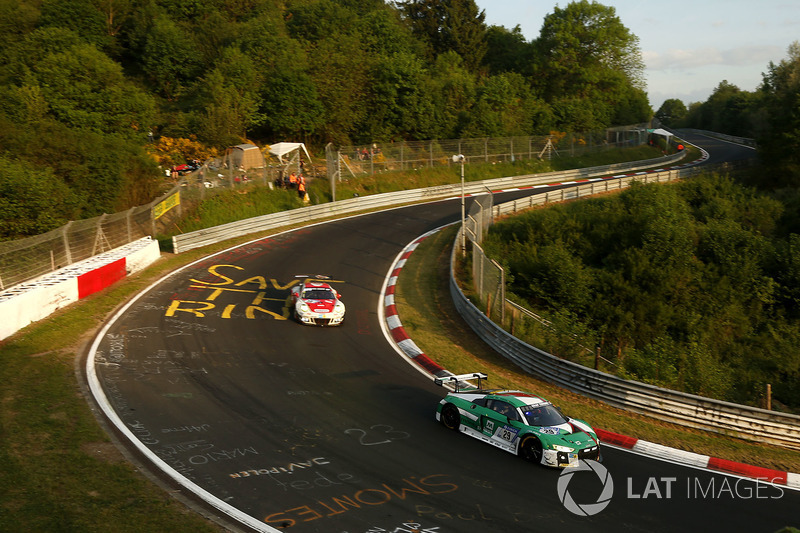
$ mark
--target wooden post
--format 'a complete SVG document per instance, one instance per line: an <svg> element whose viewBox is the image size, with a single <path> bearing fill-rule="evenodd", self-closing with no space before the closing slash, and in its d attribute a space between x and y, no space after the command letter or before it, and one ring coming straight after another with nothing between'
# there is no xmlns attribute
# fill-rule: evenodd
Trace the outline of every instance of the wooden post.
<svg viewBox="0 0 800 533"><path fill-rule="evenodd" d="M771 384L767 384L767 391L766 404L766 408L767 410L771 410Z"/></svg>

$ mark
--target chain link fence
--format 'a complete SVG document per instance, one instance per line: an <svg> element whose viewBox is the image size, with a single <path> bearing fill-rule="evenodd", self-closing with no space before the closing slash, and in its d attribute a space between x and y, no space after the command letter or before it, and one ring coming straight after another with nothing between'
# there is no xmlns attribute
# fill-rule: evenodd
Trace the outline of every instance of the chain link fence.
<svg viewBox="0 0 800 533"><path fill-rule="evenodd" d="M93 218L69 222L59 228L43 234L18 240L0 242L0 291L2 291L147 236L154 238L158 235L181 230L178 225L184 211L193 209L205 199L226 190L255 186L269 186L278 180L280 169L276 166L248 169L237 168L224 157L207 161L198 169L179 178L170 189L148 204L113 214L104 214Z"/></svg>
<svg viewBox="0 0 800 533"><path fill-rule="evenodd" d="M41 235L13 241L0 242L0 291L30 280L147 236L153 237L182 231L179 225L183 212L192 210L204 200L222 191L253 186L280 186L285 165L267 163L262 167L245 169L233 164L230 155L207 161L193 171L177 179L171 188L151 203L121 212L68 223L62 227ZM335 149L331 144L326 147L326 168L334 195L336 182L349 173L353 176L389 170L400 170L451 164L453 154L463 154L465 162L488 163L556 156L563 152L573 155L617 147L642 144L647 140L647 123L580 134L556 134L548 136L389 142ZM490 222L482 215L472 213L476 229L484 233Z"/></svg>
<svg viewBox="0 0 800 533"><path fill-rule="evenodd" d="M647 142L649 124L640 124L582 133L556 133L544 136L522 136L495 138L386 142L363 145L342 146L334 151L331 147L327 152L329 168L338 171L338 178L342 179L348 176L356 177L397 170L408 170L452 164L452 155L457 154L463 155L467 163L493 163L556 157L560 155L575 156L608 149L639 145ZM335 157L337 161L330 161Z"/></svg>
<svg viewBox="0 0 800 533"><path fill-rule="evenodd" d="M151 206L147 205L111 215L103 215L89 219L70 222L59 228L38 236L12 241L0 242L0 291L26 281L46 274L152 234Z"/></svg>
<svg viewBox="0 0 800 533"><path fill-rule="evenodd" d="M475 197L465 218L463 229L466 239L471 242L473 288L482 308L486 310L487 317L501 323L505 321L505 273L501 265L486 255L481 245L493 221L493 195L491 193Z"/></svg>

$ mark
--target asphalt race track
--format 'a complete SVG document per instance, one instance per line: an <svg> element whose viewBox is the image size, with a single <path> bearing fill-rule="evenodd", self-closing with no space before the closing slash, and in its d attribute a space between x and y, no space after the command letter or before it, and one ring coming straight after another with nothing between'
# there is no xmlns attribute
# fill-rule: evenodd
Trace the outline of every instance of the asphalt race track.
<svg viewBox="0 0 800 533"><path fill-rule="evenodd" d="M762 482L709 473L605 447L602 471L562 472L541 467L444 428L434 420L435 407L445 392L389 345L381 327L380 292L392 263L404 246L426 232L459 219L461 203L456 199L373 213L312 226L260 240L211 256L171 274L129 302L98 336L87 358L92 392L108 405L123 442L129 439L140 462L165 473L169 483L184 494L197 494L197 500L240 530L342 533L413 532L478 532L509 533L561 530L604 531L776 531L785 525L800 525L800 493ZM296 275L330 275L347 306L347 319L340 329L301 326L291 318L285 304ZM697 137L713 163L753 153L726 143ZM496 194L496 203L534 192L530 190Z"/></svg>

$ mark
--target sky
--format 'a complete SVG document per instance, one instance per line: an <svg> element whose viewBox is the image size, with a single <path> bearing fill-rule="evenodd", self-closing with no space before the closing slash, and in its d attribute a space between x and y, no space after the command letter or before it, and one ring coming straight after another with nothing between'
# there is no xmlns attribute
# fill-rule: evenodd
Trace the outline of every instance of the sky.
<svg viewBox="0 0 800 533"><path fill-rule="evenodd" d="M678 98L687 106L693 102L704 102L724 79L742 90L753 91L759 86L770 62L778 63L788 57L788 46L795 41L800 41L800 3L796 0L674 0L668 1L646 0L598 0L601 5L615 8L617 16L625 27L638 38L646 69L645 74L650 105L656 112L666 99ZM518 25L527 41L538 38L545 16L553 13L555 6L566 7L570 2L566 0L476 0L477 7L485 12L487 25L503 26L510 30Z"/></svg>

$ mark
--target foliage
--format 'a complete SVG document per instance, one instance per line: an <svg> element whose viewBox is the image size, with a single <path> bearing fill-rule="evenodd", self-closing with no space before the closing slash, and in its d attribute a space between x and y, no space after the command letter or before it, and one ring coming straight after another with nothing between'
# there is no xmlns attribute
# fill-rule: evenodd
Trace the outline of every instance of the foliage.
<svg viewBox="0 0 800 533"><path fill-rule="evenodd" d="M219 152L215 149L199 142L194 136L191 138L174 138L162 136L147 148L153 154L160 166L167 168L185 163L192 160L197 160L204 161L219 156Z"/></svg>
<svg viewBox="0 0 800 533"><path fill-rule="evenodd" d="M71 209L75 209L75 199L69 187L49 170L39 170L21 162L0 158L0 240L13 239L47 232L52 228L66 223L72 216Z"/></svg>
<svg viewBox="0 0 800 533"><path fill-rule="evenodd" d="M800 99L800 42L795 41L788 49L788 58L783 60L777 65L770 63L768 72L764 77L762 89L768 124L760 139L760 148L766 163L770 166L772 171L768 185L775 188L787 186L797 188L800 183L800 112L798 105Z"/></svg>
<svg viewBox="0 0 800 533"><path fill-rule="evenodd" d="M678 127L686 116L688 111L684 103L680 99L672 98L664 101L659 109L655 112L655 118L659 120L663 125L670 127Z"/></svg>
<svg viewBox="0 0 800 533"><path fill-rule="evenodd" d="M491 257L501 258L512 279L511 291L548 316L572 315L588 329L586 337L598 337L603 356L616 364L624 376L656 384L731 401L759 404L766 383L772 383L777 401L800 408L800 355L789 346L800 341L800 316L797 311L800 255L800 237L782 227L788 205L778 197L760 193L725 176L712 175L669 186L636 185L618 195L553 206L504 220L492 226L484 247Z"/></svg>
<svg viewBox="0 0 800 533"><path fill-rule="evenodd" d="M483 11L479 12L474 0L408 0L396 2L405 19L409 21L414 35L421 39L427 46L429 60L433 60L441 54L452 51L459 55L468 69L474 71L481 63L487 51L485 16Z"/></svg>
<svg viewBox="0 0 800 533"><path fill-rule="evenodd" d="M634 38L610 8L583 1L574 3L549 15L542 38L527 43L518 28L487 27L484 13L473 0L408 0L388 3L382 0L262 0L205 2L176 0L3 0L0 12L0 104L0 121L7 125L0 154L41 169L47 168L72 190L76 199L71 214L80 218L131 205L157 190L165 177L146 153L160 139L193 139L206 146L205 150L186 144L158 151L161 165L197 158L198 153L220 151L249 137L260 144L297 140L317 150L329 142L342 144L381 141L543 134L552 129L575 131L646 121L652 114L636 71L641 60ZM561 42L557 51L540 44L559 38L565 29L579 37ZM576 57L598 38L609 39L588 56Z"/></svg>
<svg viewBox="0 0 800 533"><path fill-rule="evenodd" d="M544 99L552 104L557 115L563 124L579 125L572 131L587 131L601 128L613 122L616 115L636 117L643 111L650 112L644 94L644 65L638 45L639 40L622 23L613 7L607 7L592 1L583 0L569 4L564 8L556 7L553 13L546 16L540 35L536 42L537 62L535 74Z"/></svg>
<svg viewBox="0 0 800 533"><path fill-rule="evenodd" d="M318 149L329 142L339 143L544 134L551 130L577 131L647 121L651 112L638 77L639 53L635 39L610 8L578 1L548 16L541 39L527 43L518 28L488 27L474 0L408 0L387 3L381 0L249 0L245 2L208 2L173 0L43 0L35 2L4 0L0 16L2 55L0 61L0 120L4 125L0 154L36 169L47 169L71 190L71 202L52 219L53 223L65 216L84 218L150 201L167 177L156 167L202 158L250 138L260 144L296 139ZM28 228L48 229L44 218ZM590 55L580 55L589 44L594 49ZM558 50L547 47L546 42L559 42Z"/></svg>
<svg viewBox="0 0 800 533"><path fill-rule="evenodd" d="M758 137L764 133L767 118L762 107L764 103L764 94L760 92L751 93L740 89L724 79L715 89L707 101L699 105L690 107L683 121L679 121L677 125L681 125L744 137Z"/></svg>
<svg viewBox="0 0 800 533"><path fill-rule="evenodd" d="M526 41L519 25L510 30L501 26L490 26L487 30L487 51L483 63L489 67L490 73L495 74L503 72L516 72L529 77L532 73L531 59L534 55L533 44Z"/></svg>

